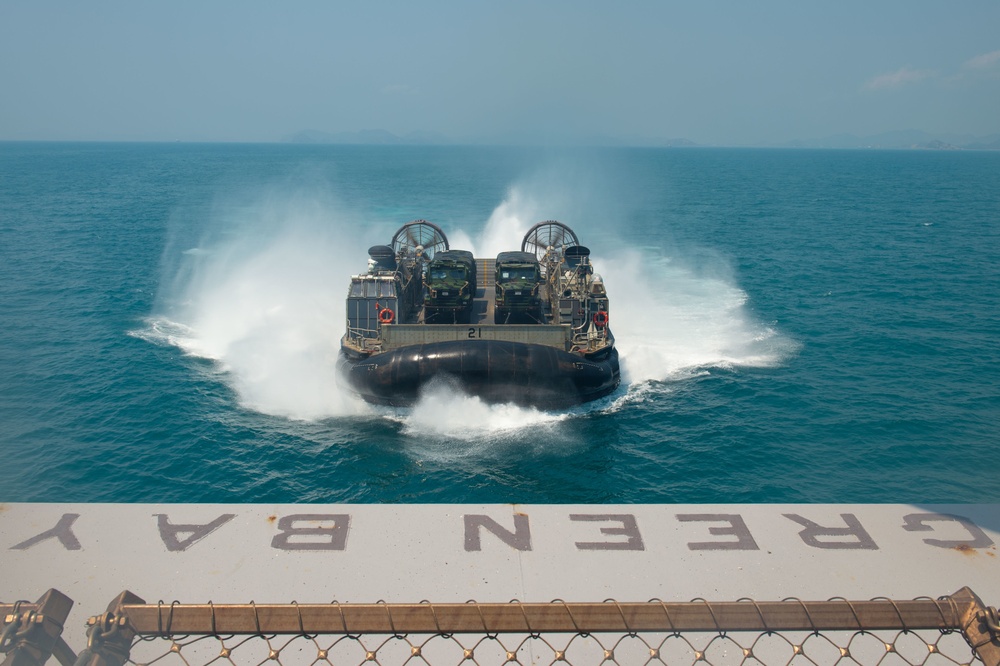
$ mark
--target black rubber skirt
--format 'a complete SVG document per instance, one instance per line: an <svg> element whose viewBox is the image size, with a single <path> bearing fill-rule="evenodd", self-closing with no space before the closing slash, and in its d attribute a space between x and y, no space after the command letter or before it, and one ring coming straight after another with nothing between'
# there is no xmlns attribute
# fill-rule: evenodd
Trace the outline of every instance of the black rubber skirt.
<svg viewBox="0 0 1000 666"><path fill-rule="evenodd" d="M418 400L422 389L435 379L453 382L464 392L492 403L511 403L548 409L558 409L598 399L612 393L620 385L620 370L617 350L613 347L588 357L540 345L500 341L475 340L444 342L411 346L363 358L353 357L342 350L337 366L342 382L370 403L397 406L410 406Z"/></svg>

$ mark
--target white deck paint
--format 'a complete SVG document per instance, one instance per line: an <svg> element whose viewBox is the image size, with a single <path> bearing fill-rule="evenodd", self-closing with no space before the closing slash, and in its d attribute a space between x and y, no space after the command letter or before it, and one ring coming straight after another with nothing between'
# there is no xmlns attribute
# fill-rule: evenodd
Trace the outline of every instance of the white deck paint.
<svg viewBox="0 0 1000 666"><path fill-rule="evenodd" d="M0 504L0 601L35 600L53 586L77 601L64 634L72 646L82 645L85 618L100 613L121 590L128 589L150 602L281 603L463 601L505 602L515 598L525 601L645 601L654 597L670 601L802 598L806 599L941 596L968 585L989 605L1000 604L1000 505L272 505ZM484 522L484 515L508 530L507 542L475 524ZM840 529L843 534L810 534L809 524ZM62 523L61 534L35 540ZM296 519L302 515L325 515L322 520ZM478 533L480 550L470 550ZM938 515L959 515L965 522ZM219 520L214 530L203 527Z"/></svg>

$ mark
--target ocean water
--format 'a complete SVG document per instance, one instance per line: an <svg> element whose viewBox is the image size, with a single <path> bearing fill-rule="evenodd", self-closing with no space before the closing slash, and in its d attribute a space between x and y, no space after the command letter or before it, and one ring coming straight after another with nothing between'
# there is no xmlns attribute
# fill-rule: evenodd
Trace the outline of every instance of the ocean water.
<svg viewBox="0 0 1000 666"><path fill-rule="evenodd" d="M225 502L1000 502L1000 153L688 149L525 149L470 147L0 143L0 501ZM618 393L598 402L558 413L486 404L441 387L410 409L372 408L340 390L333 375L348 276L366 269L366 247L388 241L397 226L420 217L442 226L452 244L483 256L518 247L527 227L552 218L574 227L607 282L625 381Z"/></svg>

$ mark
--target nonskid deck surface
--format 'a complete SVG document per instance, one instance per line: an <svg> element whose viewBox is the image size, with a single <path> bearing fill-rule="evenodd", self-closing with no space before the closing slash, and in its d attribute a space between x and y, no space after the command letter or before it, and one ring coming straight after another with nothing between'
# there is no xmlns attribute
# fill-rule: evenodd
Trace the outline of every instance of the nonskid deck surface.
<svg viewBox="0 0 1000 666"><path fill-rule="evenodd" d="M471 318L471 324L493 324L494 316L496 296L494 287L495 281L495 259L489 258L476 258L478 288L475 296Z"/></svg>

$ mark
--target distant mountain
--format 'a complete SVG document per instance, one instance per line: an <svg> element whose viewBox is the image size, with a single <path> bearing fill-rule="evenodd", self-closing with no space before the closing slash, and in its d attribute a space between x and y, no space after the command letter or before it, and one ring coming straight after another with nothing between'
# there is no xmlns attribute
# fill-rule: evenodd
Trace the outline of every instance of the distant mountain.
<svg viewBox="0 0 1000 666"><path fill-rule="evenodd" d="M455 142L440 133L421 131L414 131L403 136L399 136L382 129L369 129L360 131L331 133L317 130L302 130L284 138L282 142L289 143L359 145L449 145Z"/></svg>
<svg viewBox="0 0 1000 666"><path fill-rule="evenodd" d="M932 134L918 130L899 130L863 137L847 134L832 135L824 138L797 140L779 144L780 147L807 148L862 149L913 149L936 150L1000 150L1000 135L993 135L986 137L976 137L972 135L942 134Z"/></svg>
<svg viewBox="0 0 1000 666"><path fill-rule="evenodd" d="M547 132L506 133L480 137L463 143L438 132L416 131L400 136L383 129L368 129L359 131L333 133L316 130L303 130L285 137L282 142L304 144L370 145L455 145L462 143L477 145L522 145L630 147L696 147L705 146L683 138L668 139L631 136L616 136L600 134L582 134ZM780 143L759 144L759 147L838 149L1000 150L1000 134L979 137L972 135L948 134L934 134L911 129L893 131L867 136L840 134L819 138L801 139Z"/></svg>
<svg viewBox="0 0 1000 666"><path fill-rule="evenodd" d="M654 138L632 135L613 135L601 133L580 133L569 131L562 132L558 131L524 131L516 133L511 132L483 137L476 143L498 145L544 146L591 147L692 147L701 145L684 138Z"/></svg>
<svg viewBox="0 0 1000 666"><path fill-rule="evenodd" d="M702 145L683 138L676 138L674 139L654 140L649 143L649 147L698 147Z"/></svg>
<svg viewBox="0 0 1000 666"><path fill-rule="evenodd" d="M656 139L640 137L621 137L602 134L581 134L550 132L522 132L487 135L464 143L475 145L547 145L621 147L631 146L652 147L691 147L700 145L684 138ZM356 131L332 133L308 128L282 138L283 143L357 145L455 145L461 143L441 133L424 131L416 131L400 136L383 129L371 129Z"/></svg>
<svg viewBox="0 0 1000 666"><path fill-rule="evenodd" d="M995 135L963 146L964 149L973 150L1000 150L1000 136Z"/></svg>

